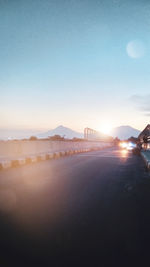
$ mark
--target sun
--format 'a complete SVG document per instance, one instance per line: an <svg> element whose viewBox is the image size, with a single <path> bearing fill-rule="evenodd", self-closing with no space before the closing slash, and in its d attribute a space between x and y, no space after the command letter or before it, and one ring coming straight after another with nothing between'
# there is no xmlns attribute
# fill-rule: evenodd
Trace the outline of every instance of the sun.
<svg viewBox="0 0 150 267"><path fill-rule="evenodd" d="M111 134L112 126L108 123L109 124L105 124L101 125L100 129L100 133L101 131L102 133L107 135Z"/></svg>

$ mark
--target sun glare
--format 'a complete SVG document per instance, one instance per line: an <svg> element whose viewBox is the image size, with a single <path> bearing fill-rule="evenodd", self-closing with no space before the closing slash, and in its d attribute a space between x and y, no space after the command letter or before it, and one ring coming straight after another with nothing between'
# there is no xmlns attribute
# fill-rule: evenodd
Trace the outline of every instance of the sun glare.
<svg viewBox="0 0 150 267"><path fill-rule="evenodd" d="M111 132L112 128L110 124L105 124L100 127L100 132L104 133L102 134L107 134L107 135L111 134Z"/></svg>

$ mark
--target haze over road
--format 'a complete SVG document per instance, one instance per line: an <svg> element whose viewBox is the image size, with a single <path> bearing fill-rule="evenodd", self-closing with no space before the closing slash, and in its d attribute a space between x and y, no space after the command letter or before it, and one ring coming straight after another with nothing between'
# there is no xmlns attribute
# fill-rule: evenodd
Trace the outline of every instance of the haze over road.
<svg viewBox="0 0 150 267"><path fill-rule="evenodd" d="M118 266L134 266L141 261L143 263L149 250L146 242L150 242L150 232L149 228L150 222L149 210L150 188L149 175L145 170L141 157L137 156L133 156L130 152L125 152L116 148L111 148L100 151L91 152L39 163L0 172L0 262L2 266L12 266L12 262L17 266L109 266L113 266L118 264Z"/></svg>

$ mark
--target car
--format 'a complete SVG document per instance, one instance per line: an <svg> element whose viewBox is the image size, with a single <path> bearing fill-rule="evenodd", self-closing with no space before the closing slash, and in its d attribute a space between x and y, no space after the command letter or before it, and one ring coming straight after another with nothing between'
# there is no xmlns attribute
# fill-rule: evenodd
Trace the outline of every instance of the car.
<svg viewBox="0 0 150 267"><path fill-rule="evenodd" d="M127 141L124 141L120 143L120 147L127 150L131 150L131 151L135 149L137 147L135 143Z"/></svg>

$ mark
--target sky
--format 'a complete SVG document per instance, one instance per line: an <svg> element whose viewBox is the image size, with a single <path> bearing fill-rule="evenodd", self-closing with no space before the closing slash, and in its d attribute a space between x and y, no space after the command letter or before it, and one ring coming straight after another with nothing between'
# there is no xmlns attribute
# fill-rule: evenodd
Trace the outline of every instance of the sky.
<svg viewBox="0 0 150 267"><path fill-rule="evenodd" d="M98 130L104 125L118 126L123 125L129 125L142 130L150 121L150 2L145 0L53 0L0 0L0 128L19 129L51 129L61 124L81 132L85 126Z"/></svg>

